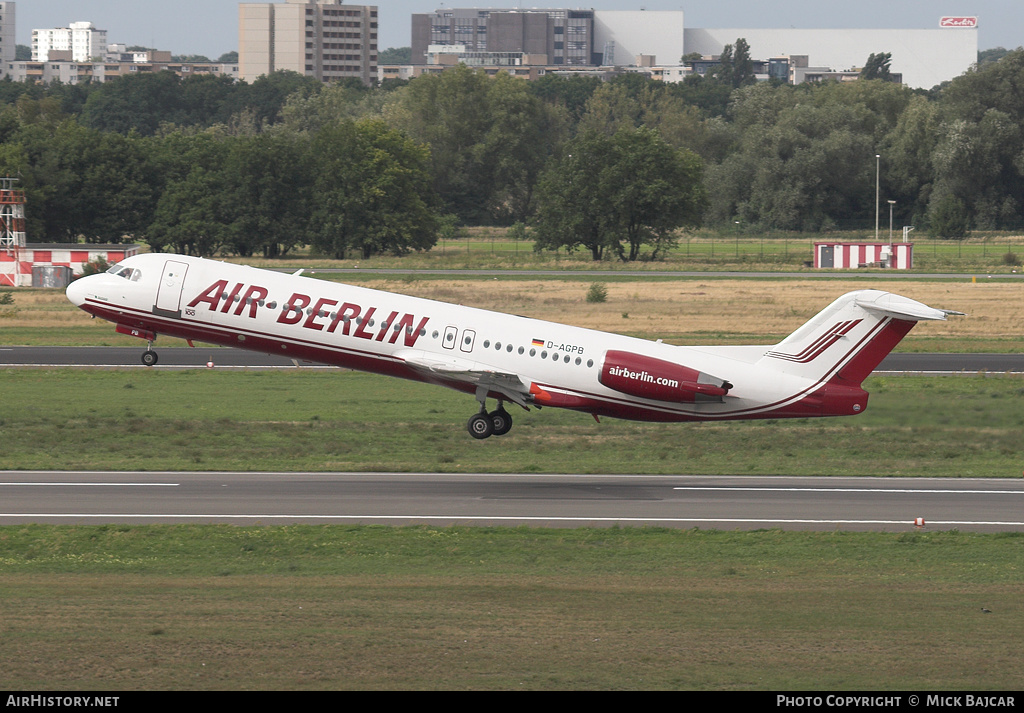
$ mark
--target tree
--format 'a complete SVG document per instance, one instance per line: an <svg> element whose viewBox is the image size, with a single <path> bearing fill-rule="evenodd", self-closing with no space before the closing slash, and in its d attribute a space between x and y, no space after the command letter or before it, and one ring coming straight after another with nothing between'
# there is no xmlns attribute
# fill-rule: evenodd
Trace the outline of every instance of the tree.
<svg viewBox="0 0 1024 713"><path fill-rule="evenodd" d="M682 82L669 84L666 89L685 103L699 108L705 117L721 117L726 116L732 90L732 86L726 86L709 78L694 74L688 74Z"/></svg>
<svg viewBox="0 0 1024 713"><path fill-rule="evenodd" d="M380 52L378 56L378 65L407 65L411 64L411 46L396 48L388 48Z"/></svg>
<svg viewBox="0 0 1024 713"><path fill-rule="evenodd" d="M627 85L620 83L605 83L597 89L586 103L586 110L578 123L577 130L581 133L592 131L613 135L621 129L632 129L644 124L645 112L653 100L650 90L642 90L639 95L632 93Z"/></svg>
<svg viewBox="0 0 1024 713"><path fill-rule="evenodd" d="M710 73L714 81L733 89L756 83L756 76L753 70L753 65L749 52L749 45L744 38L738 38L735 45L726 44L720 56L719 63Z"/></svg>
<svg viewBox="0 0 1024 713"><path fill-rule="evenodd" d="M434 188L444 203L444 212L456 213L464 223L477 224L487 221L490 201L490 185L485 167L480 160L479 147L490 127L490 114L487 103L488 89L491 78L462 64L435 75L424 75L417 78L404 89L398 102L389 107L388 118L390 123L416 140L429 145Z"/></svg>
<svg viewBox="0 0 1024 713"><path fill-rule="evenodd" d="M213 255L230 241L230 233L227 223L228 218L221 188L222 180L220 174L198 165L181 180L170 184L160 197L149 232L149 247L155 252L162 252L168 248L177 253L208 257Z"/></svg>
<svg viewBox="0 0 1024 713"><path fill-rule="evenodd" d="M307 77L296 72L288 70L278 70L269 74L260 76L250 84L239 83L231 97L230 114L250 112L257 127L261 130L278 122L282 108L291 96L307 96L318 93L324 88L323 83L312 77Z"/></svg>
<svg viewBox="0 0 1024 713"><path fill-rule="evenodd" d="M493 78L462 64L436 75L424 75L413 80L383 112L389 123L418 141L429 145L434 186L444 205L444 212L456 213L464 224L524 220L529 210L536 178L564 133L562 112L531 94L527 81L501 73Z"/></svg>
<svg viewBox="0 0 1024 713"><path fill-rule="evenodd" d="M868 80L877 79L884 81L891 81L891 74L890 70L891 60L891 53L871 53L860 73L860 78Z"/></svg>
<svg viewBox="0 0 1024 713"><path fill-rule="evenodd" d="M163 179L152 223L147 230L150 248L155 252L171 251L191 255L212 256L231 240L230 224L233 218L229 195L226 191L229 182L223 172L231 141L238 139L220 140L208 133L194 134L178 132L153 140L152 170ZM242 254L252 254L250 250Z"/></svg>
<svg viewBox="0 0 1024 713"><path fill-rule="evenodd" d="M383 105L387 97L386 92L369 90L356 78L355 84L343 83L334 83L313 94L298 92L289 96L280 112L281 124L286 130L302 132L315 132L343 118L355 120L369 116L380 117Z"/></svg>
<svg viewBox="0 0 1024 713"><path fill-rule="evenodd" d="M730 44L726 44L719 58L719 63L708 72L708 76L719 84L732 88L734 71L733 62L733 46Z"/></svg>
<svg viewBox="0 0 1024 713"><path fill-rule="evenodd" d="M165 123L178 124L184 123L181 94L180 80L177 75L169 71L127 75L103 84L101 89L90 94L85 104L80 120L85 126L102 131L126 134L133 130L144 136L154 135L160 126Z"/></svg>
<svg viewBox="0 0 1024 713"><path fill-rule="evenodd" d="M435 197L429 186L429 150L379 120L342 121L320 131L310 144L314 180L309 225L310 242L320 251L342 259L353 252L364 258L383 253L400 255L413 250L427 250L435 244L439 225Z"/></svg>
<svg viewBox="0 0 1024 713"><path fill-rule="evenodd" d="M567 131L563 110L548 105L530 93L526 82L505 73L501 73L490 80L487 96L489 126L481 141L478 152L482 166L482 173L490 180L489 215L498 223L525 222L531 214L535 189L538 177L549 159L564 139Z"/></svg>
<svg viewBox="0 0 1024 713"><path fill-rule="evenodd" d="M586 109L587 102L599 87L604 85L599 77L574 75L566 76L548 73L534 81L528 82L528 88L531 93L549 104L561 106L565 108L571 121L578 122Z"/></svg>
<svg viewBox="0 0 1024 713"><path fill-rule="evenodd" d="M607 184L608 172L602 164L611 154L611 137L597 132L586 132L571 140L565 147L562 156L550 163L539 179L538 192L538 206L535 235L535 250L563 247L572 250L581 247L590 251L593 261L603 260L605 251L617 237L614 216L605 197L614 191L614 186Z"/></svg>
<svg viewBox="0 0 1024 713"><path fill-rule="evenodd" d="M872 134L877 117L862 103L848 103L842 100L845 93L833 94L830 87L813 87L807 90L759 85L735 91L733 114L741 136L739 146L720 163L707 169L707 186L711 198L710 219L719 222L730 222L738 216L745 224L787 230L816 230L844 221L859 219L865 215L865 206L873 205L875 140Z"/></svg>
<svg viewBox="0 0 1024 713"><path fill-rule="evenodd" d="M180 82L180 106L181 110L180 121L185 126L208 127L217 123L225 123L231 120L231 101L237 88L232 77L209 74L192 74Z"/></svg>
<svg viewBox="0 0 1024 713"><path fill-rule="evenodd" d="M245 137L238 137L228 142L222 173L223 183L219 190L227 207L224 212L228 223L228 243L233 252L245 256L261 251L267 258L286 254L296 246L305 244L310 240L307 227L315 168L307 158L307 143L301 136L287 132L273 131Z"/></svg>
<svg viewBox="0 0 1024 713"><path fill-rule="evenodd" d="M733 73L732 84L733 88L737 88L750 85L756 83L756 76L753 69L753 63L750 56L749 45L744 38L737 38L733 58Z"/></svg>
<svg viewBox="0 0 1024 713"><path fill-rule="evenodd" d="M939 138L939 117L937 104L920 95L915 95L900 114L894 127L885 135L879 152L886 157L885 181L888 195L897 201L897 205L912 223L923 222L931 196L935 177L933 154Z"/></svg>
<svg viewBox="0 0 1024 713"><path fill-rule="evenodd" d="M962 200L974 226L981 229L1016 228L1023 222L1024 198L1024 128L1024 48L1008 52L1000 61L972 68L943 87L938 97L939 115L938 139L932 157L937 195L952 194Z"/></svg>
<svg viewBox="0 0 1024 713"><path fill-rule="evenodd" d="M585 132L567 144L561 157L552 164L542 177L536 231L537 245L543 248L563 246L571 249L582 247L589 249L594 260L601 260L609 248L624 262L640 259L642 246L652 246L649 259L657 259L672 243L672 234L680 228L699 224L706 200L701 180L702 163L692 152L668 146L652 129L623 129L611 137L595 132Z"/></svg>
<svg viewBox="0 0 1024 713"><path fill-rule="evenodd" d="M33 115L32 123L24 124L3 151L4 168L8 175L21 175L26 193L28 231L36 240L104 242L117 243L141 233L150 222L155 201L154 195L156 176L148 164L148 147L141 138L107 134L84 127L69 119L58 119L44 111ZM55 99L45 100L60 105Z"/></svg>
<svg viewBox="0 0 1024 713"><path fill-rule="evenodd" d="M966 237L969 225L969 217L964 203L958 198L952 195L945 195L934 202L929 211L929 231L933 236L950 239L962 239Z"/></svg>

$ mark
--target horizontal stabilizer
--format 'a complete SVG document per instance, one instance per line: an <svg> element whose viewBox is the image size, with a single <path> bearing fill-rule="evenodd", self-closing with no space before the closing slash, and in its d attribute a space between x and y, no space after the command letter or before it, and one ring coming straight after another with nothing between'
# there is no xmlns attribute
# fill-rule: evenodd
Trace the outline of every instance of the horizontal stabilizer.
<svg viewBox="0 0 1024 713"><path fill-rule="evenodd" d="M871 293L856 300L857 306L876 314L912 321L939 320L945 320L948 314L959 315L963 313L932 308L922 303L896 294L882 292L884 293Z"/></svg>

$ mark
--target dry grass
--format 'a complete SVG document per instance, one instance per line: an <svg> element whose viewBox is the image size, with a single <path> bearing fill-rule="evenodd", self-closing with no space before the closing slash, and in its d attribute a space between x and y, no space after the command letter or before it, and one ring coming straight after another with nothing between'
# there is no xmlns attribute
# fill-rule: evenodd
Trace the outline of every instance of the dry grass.
<svg viewBox="0 0 1024 713"><path fill-rule="evenodd" d="M750 336L755 343L788 334L843 293L868 287L864 280L641 280L606 283L608 292L606 303L586 303L586 293L594 277L581 281L567 279L498 281L492 280L371 280L358 282L363 286L582 326L609 331L678 338L703 335ZM937 307L965 312L969 317L919 325L914 336L984 339L1024 338L1024 308L1019 285L1000 282L889 281L870 287L886 289Z"/></svg>
<svg viewBox="0 0 1024 713"><path fill-rule="evenodd" d="M936 307L966 312L968 317L919 325L909 339L932 341L932 351L970 351L970 341L1024 340L1024 305L1019 284L994 281L879 281L871 286L866 280L640 279L621 281L605 275L608 297L605 303L588 303L585 296L592 283L603 278L591 275L550 280L442 279L345 279L352 284L595 329L684 343L774 343L846 291L871 287L887 289ZM91 319L68 302L61 290L16 291L14 307L0 313L0 344L137 345L138 339L116 335L108 323ZM950 340L948 349L935 340Z"/></svg>

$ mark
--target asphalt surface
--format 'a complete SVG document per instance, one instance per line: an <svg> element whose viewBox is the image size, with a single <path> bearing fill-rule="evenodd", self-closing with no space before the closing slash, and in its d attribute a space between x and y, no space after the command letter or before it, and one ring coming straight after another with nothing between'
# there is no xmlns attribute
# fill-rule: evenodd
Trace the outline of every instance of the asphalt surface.
<svg viewBox="0 0 1024 713"><path fill-rule="evenodd" d="M277 525L295 523L455 524L554 527L655 526L680 528L899 531L937 530L988 531L1024 531L1024 479L942 479L697 476L376 473L6 472L0 472L0 525L33 522L66 523L162 523L179 522Z"/></svg>
<svg viewBox="0 0 1024 713"><path fill-rule="evenodd" d="M141 356L146 347L137 347L0 347L0 367L56 366L75 367L142 367ZM898 353L889 355L880 365L875 373L909 373L932 374L978 373L1024 373L1024 354L998 354ZM217 368L276 368L319 367L315 363L291 360L277 355L269 355L232 348L202 347L169 347L156 349L160 359L156 369L206 367L210 362Z"/></svg>

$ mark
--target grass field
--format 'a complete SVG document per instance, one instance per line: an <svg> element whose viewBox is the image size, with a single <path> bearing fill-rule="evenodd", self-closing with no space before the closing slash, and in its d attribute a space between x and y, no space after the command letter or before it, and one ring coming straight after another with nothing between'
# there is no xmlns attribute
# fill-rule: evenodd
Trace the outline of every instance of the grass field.
<svg viewBox="0 0 1024 713"><path fill-rule="evenodd" d="M0 595L3 599L0 686L9 690L291 690L295 689L574 690L988 691L1021 689L1019 643L1024 633L1024 600L1019 596L1024 537L1016 535L721 532L648 529L554 530L466 528L151 526L55 527L0 527Z"/></svg>
<svg viewBox="0 0 1024 713"><path fill-rule="evenodd" d="M479 442L467 436L464 425L477 406L470 396L438 387L342 370L229 371L223 370L18 370L0 371L6 404L1 419L0 459L8 469L521 472L879 475L883 476L1020 477L1023 465L1024 381L1019 377L875 377L865 382L871 396L866 413L848 418L682 424L654 424L604 419L599 424L587 415L556 409L511 412L517 424L510 435Z"/></svg>

